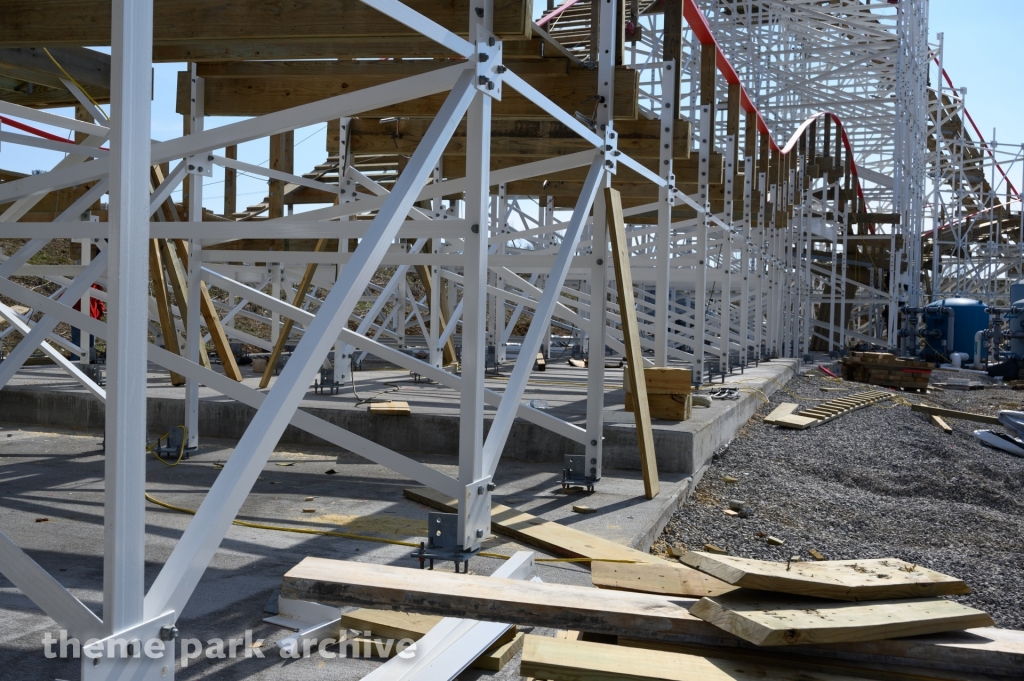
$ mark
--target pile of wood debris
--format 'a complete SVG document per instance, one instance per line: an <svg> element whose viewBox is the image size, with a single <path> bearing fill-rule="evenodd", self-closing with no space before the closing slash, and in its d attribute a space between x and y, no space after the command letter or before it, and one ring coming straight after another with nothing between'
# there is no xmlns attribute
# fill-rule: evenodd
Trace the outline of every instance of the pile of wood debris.
<svg viewBox="0 0 1024 681"><path fill-rule="evenodd" d="M841 375L843 379L875 385L925 393L928 386L933 365L928 362L898 358L891 353L863 352L852 352L842 360Z"/></svg>

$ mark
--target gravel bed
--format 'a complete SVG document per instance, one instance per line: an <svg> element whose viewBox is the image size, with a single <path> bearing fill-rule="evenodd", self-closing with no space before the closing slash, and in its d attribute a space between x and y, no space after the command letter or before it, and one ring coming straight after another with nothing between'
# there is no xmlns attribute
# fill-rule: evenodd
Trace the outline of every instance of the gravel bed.
<svg viewBox="0 0 1024 681"><path fill-rule="evenodd" d="M766 403L715 458L690 499L674 515L653 550L663 554L669 545L698 550L710 542L737 556L779 561L798 555L809 561L808 549L816 549L830 559L899 558L964 579L974 592L956 599L990 613L1000 627L1024 630L1024 459L984 446L971 435L974 429L995 427L949 418L954 433L946 434L904 404L885 402L853 412L815 428L799 431L765 424L762 419L781 402L798 402L802 408L865 390L870 386L829 380L816 371L792 380ZM1024 394L996 385L994 381L972 375L973 379L993 386L979 391L929 390L929 394L895 393L897 402L921 403L994 415L998 409L1024 410ZM749 518L729 517L723 512L730 500L745 500L753 512ZM949 372L932 372L932 384L958 376ZM781 547L767 544L768 535L785 540ZM737 483L725 483L723 476L739 478ZM845 392L822 391L834 387L847 388Z"/></svg>

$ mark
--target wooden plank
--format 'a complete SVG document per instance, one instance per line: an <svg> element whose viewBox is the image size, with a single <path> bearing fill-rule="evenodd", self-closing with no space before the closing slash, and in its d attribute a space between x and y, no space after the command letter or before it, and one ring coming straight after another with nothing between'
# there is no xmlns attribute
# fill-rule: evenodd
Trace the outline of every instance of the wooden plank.
<svg viewBox="0 0 1024 681"><path fill-rule="evenodd" d="M644 650L641 656L635 648L593 642L564 640L533 635L526 635L520 671L521 675L557 681L751 681L768 679L775 681L847 681L858 677L833 674L815 674L812 678L803 670L771 665L712 658L657 650Z"/></svg>
<svg viewBox="0 0 1024 681"><path fill-rule="evenodd" d="M948 434L953 432L952 427L947 424L941 417L931 413L928 417L929 418L929 422L938 427Z"/></svg>
<svg viewBox="0 0 1024 681"><path fill-rule="evenodd" d="M962 580L895 558L784 563L710 554L690 551L680 559L682 563L732 585L744 588L847 601L902 598L916 598L968 594L971 590Z"/></svg>
<svg viewBox="0 0 1024 681"><path fill-rule="evenodd" d="M776 425L796 429L805 429L810 427L819 423L819 420L812 417L805 417L793 414L777 418L772 422Z"/></svg>
<svg viewBox="0 0 1024 681"><path fill-rule="evenodd" d="M953 601L939 598L908 599L865 602L830 602L811 598L751 591L735 591L721 596L705 597L689 610L692 614L758 646L821 644L869 641L962 630L973 627L993 626L994 622L988 614Z"/></svg>
<svg viewBox="0 0 1024 681"><path fill-rule="evenodd" d="M606 187L604 191L608 231L617 290L621 323L625 348L626 370L633 388L633 399L636 428L645 495L646 499L652 499L660 492L650 413L647 396L644 366L634 299L634 292L629 257L629 245L626 238L620 195L616 189Z"/></svg>
<svg viewBox="0 0 1024 681"><path fill-rule="evenodd" d="M149 243L149 256L151 281L159 319L164 348L176 355L180 355L180 349L177 332L171 310L163 264L157 240L151 239ZM186 383L185 377L174 372L170 372L171 385L180 386Z"/></svg>
<svg viewBox="0 0 1024 681"><path fill-rule="evenodd" d="M618 563L596 562L591 565L591 578L594 585L600 588L696 598L724 594L737 588L687 566L666 562L658 564L648 563L626 564Z"/></svg>
<svg viewBox="0 0 1024 681"><path fill-rule="evenodd" d="M388 401L384 402L374 402L369 404L368 411L370 414L385 415L411 415L411 409L408 402L400 401Z"/></svg>
<svg viewBox="0 0 1024 681"><path fill-rule="evenodd" d="M295 322L292 318L284 318L277 340L273 348L265 370L259 384L260 389L267 388L283 352L285 346L288 342ZM298 307L303 307L318 266L317 263L309 263L296 290L292 305ZM328 245L328 240L322 238L317 241L314 252L324 252Z"/></svg>
<svg viewBox="0 0 1024 681"><path fill-rule="evenodd" d="M356 0L338 0L326 3L211 2L207 0L155 0L153 9L154 45L222 44L270 41L300 43L331 40L340 44L351 38L422 38L421 34ZM110 46L112 13L110 0L4 0L4 20L0 25L0 47L49 45ZM532 3L525 0L494 0L493 32L502 40L529 40ZM455 32L467 37L470 0L405 0L407 6ZM186 51L164 56L178 61L187 60ZM302 53L297 50L289 56L294 58Z"/></svg>
<svg viewBox="0 0 1024 681"><path fill-rule="evenodd" d="M244 380L238 366L225 331L205 282L200 279L200 313L206 324L226 376L238 382ZM187 271L188 265L188 250L184 240L175 240L175 245L183 266ZM205 354L205 344L201 342L200 346Z"/></svg>
<svg viewBox="0 0 1024 681"><path fill-rule="evenodd" d="M494 502L491 507L492 531L512 538L517 541L543 550L558 556L644 563L666 563L661 558L579 530L534 516ZM403 491L406 497L441 511L457 513L457 501L452 497L429 488L408 488Z"/></svg>
<svg viewBox="0 0 1024 681"><path fill-rule="evenodd" d="M931 669L921 666L914 660L846 660L827 657L820 655L821 648L814 646L779 648L734 647L730 648L702 645L698 643L677 644L619 636L618 645L636 648L710 657L719 660L728 660L761 666L780 666L790 670L802 670L808 673L807 680L818 679L818 674L843 674L856 677L864 677L881 681L979 681L993 681L991 676L948 669ZM849 646L874 644L843 644Z"/></svg>
<svg viewBox="0 0 1024 681"><path fill-rule="evenodd" d="M566 125L553 120L498 119L493 122L491 138L491 159L507 156L522 160L527 158L538 159L590 150L594 145L580 137ZM412 119L383 124L374 119L354 118L351 124L349 150L355 155L412 155L424 137L431 121L422 119ZM618 148L635 159L656 160L660 158L660 123L656 120L637 119L617 122ZM675 128L673 153L681 161L689 158L690 126L689 121L678 121ZM460 123L444 151L444 157L465 156L467 148L466 123ZM340 133L340 128L328 132L328 143L336 148Z"/></svg>
<svg viewBox="0 0 1024 681"><path fill-rule="evenodd" d="M504 579L474 575L307 557L283 576L282 593L284 597L330 604L342 604L509 623L612 634L634 635L639 631L648 632L655 638L674 640L687 635L701 635L720 639L723 633L688 613L693 599L565 585Z"/></svg>
<svg viewBox="0 0 1024 681"><path fill-rule="evenodd" d="M378 61L349 60L334 63L332 72L305 74L295 67L296 73L277 76L255 75L207 78L204 89L204 107L207 115L240 116L261 115L390 82L427 73L451 65L451 61L435 60ZM597 91L597 71L574 67L555 77L527 73L522 76L524 80L541 91L559 106L571 113L580 108L580 93ZM415 118L434 118L449 93L445 92L398 103L362 113L361 117L376 118L397 116ZM616 119L636 119L638 114L637 98L639 85L638 71L617 66L615 77L614 107ZM551 118L538 105L510 88L499 102L494 102L493 115L498 118L543 119ZM188 71L180 71L177 80L176 111L184 114L190 110L190 84Z"/></svg>
<svg viewBox="0 0 1024 681"><path fill-rule="evenodd" d="M946 418L950 418L968 420L993 425L1000 425L1000 421L995 417L948 409L916 404L911 407L913 411Z"/></svg>
<svg viewBox="0 0 1024 681"><path fill-rule="evenodd" d="M793 414L799 407L799 405L794 403L782 403L772 411L769 415L764 418L764 423L773 424L778 419Z"/></svg>
<svg viewBox="0 0 1024 681"><path fill-rule="evenodd" d="M176 301L183 326L187 325L188 309L188 298L187 281L184 268L176 250L171 248L168 240L159 240L160 252ZM205 343L199 342L200 363L204 368L211 368ZM200 333L200 329L191 330L186 327L185 331L186 335L193 332Z"/></svg>

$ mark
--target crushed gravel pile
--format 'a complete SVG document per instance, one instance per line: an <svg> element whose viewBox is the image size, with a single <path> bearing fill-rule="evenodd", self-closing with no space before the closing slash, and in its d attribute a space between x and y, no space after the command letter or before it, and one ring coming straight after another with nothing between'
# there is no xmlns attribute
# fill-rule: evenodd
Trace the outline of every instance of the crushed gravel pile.
<svg viewBox="0 0 1024 681"><path fill-rule="evenodd" d="M802 432L765 424L762 419L781 402L796 402L806 409L822 401L865 391L871 386L829 380L816 372L793 379L770 399L715 459L690 499L674 515L653 550L665 553L669 544L698 551L709 542L736 556L782 561L797 555L809 561L808 549L820 551L827 559L898 558L965 579L974 592L957 600L989 612L1001 628L1024 629L1024 459L981 445L971 434L974 429L995 427L949 418L954 433L946 434L904 404L882 402ZM979 391L931 391L926 395L894 393L898 400L994 415L998 409L1024 410L1024 393L996 386ZM725 515L729 500L746 501L752 512L747 519ZM933 372L932 384L954 377L948 372ZM769 535L785 541L780 547L767 544ZM846 392L822 392L825 388L844 387ZM727 475L739 479L734 484L722 481Z"/></svg>

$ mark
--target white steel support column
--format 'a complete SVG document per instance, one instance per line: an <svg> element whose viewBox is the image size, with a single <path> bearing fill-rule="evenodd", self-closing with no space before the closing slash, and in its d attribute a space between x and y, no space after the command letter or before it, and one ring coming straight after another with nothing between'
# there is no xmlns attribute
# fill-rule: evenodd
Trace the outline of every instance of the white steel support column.
<svg viewBox="0 0 1024 681"><path fill-rule="evenodd" d="M468 489L486 476L483 448L484 440L483 427L484 389L487 327L488 239L491 230L489 196L491 111L492 97L478 93L469 106L467 117L465 219L471 226L463 245L464 265L462 327L462 388L460 397L459 481ZM465 497L459 505L458 531L464 551L478 548L483 537L475 536L470 518L472 511L487 518L483 535L489 535L490 503L470 505ZM470 41L478 46L489 38L493 15L493 3L489 0L472 0L470 10ZM489 500L490 494L487 490L482 496Z"/></svg>
<svg viewBox="0 0 1024 681"><path fill-rule="evenodd" d="M674 204L674 190L675 180L673 164L674 152L674 128L677 117L677 102L676 85L679 78L674 60L667 60L662 68L662 85L659 174L668 183L659 189L658 222L656 245L655 322L654 326L655 356L655 366L668 366L669 326L668 320L671 297L670 259L672 244L672 208Z"/></svg>
<svg viewBox="0 0 1024 681"><path fill-rule="evenodd" d="M594 480L601 479L603 467L603 438L606 335L607 331L608 243L606 208L602 188L611 186L611 173L605 170L596 185L594 191L591 232L590 307L588 334L589 341L587 379L587 416L586 421L587 439L585 447L587 477ZM608 139L612 131L616 42L616 30L619 4L618 0L608 0L600 4L598 34L598 84L597 133ZM549 286L561 286L565 275L560 278L553 271L545 283L545 292ZM605 168L614 167L614 160L605 159ZM576 213L585 199L582 194L576 207ZM618 304L634 304L631 299ZM588 184L584 186L584 194L590 189ZM600 163L600 155L595 161L595 166ZM573 222L579 217L574 212ZM565 240L570 236L567 230Z"/></svg>
<svg viewBox="0 0 1024 681"><path fill-rule="evenodd" d="M746 366L749 360L750 349L752 342L752 331L750 323L750 300L752 285L750 281L751 277L755 276L750 264L752 255L751 243L753 230L751 225L753 160L751 156L746 156L744 162L743 213L740 266L740 296L739 323L738 327L742 338L740 346L740 360L741 366Z"/></svg>
<svg viewBox="0 0 1024 681"><path fill-rule="evenodd" d="M725 373L731 373L731 342L730 338L732 285L731 267L734 249L734 200L736 169L736 135L728 135L726 139L725 153L724 204L724 216L727 227L722 237L721 259L722 273L722 294L720 319L721 371Z"/></svg>
<svg viewBox="0 0 1024 681"><path fill-rule="evenodd" d="M200 239L192 239L189 243L189 256L187 278L187 290L188 294L186 327L186 358L198 365L200 359L200 346L202 335L200 330L201 298L200 274L202 266ZM189 134L200 134L204 128L204 79L197 75L197 66L194 62L190 64L190 107ZM187 435L187 448L198 447L199 428L199 383L193 379L186 379L185 424ZM205 155L200 155L194 162L190 161L189 177L188 217L191 222L203 222L203 173L197 164L205 160Z"/></svg>
<svg viewBox="0 0 1024 681"><path fill-rule="evenodd" d="M698 228L695 249L696 266L694 272L694 344L693 348L694 362L693 380L696 385L703 383L705 358L705 327L707 303L707 274L708 236L711 217L708 178L710 157L712 152L711 138L714 122L714 105L700 105L699 134L698 181L698 199L703 211L698 217Z"/></svg>
<svg viewBox="0 0 1024 681"><path fill-rule="evenodd" d="M106 411L104 573L103 623L110 635L143 623L145 528L145 473L148 276L148 243L150 159L150 118L153 0L114 0L112 7L111 148L110 157L109 250L111 259L108 274L108 370Z"/></svg>
<svg viewBox="0 0 1024 681"><path fill-rule="evenodd" d="M347 324L350 315L362 296L365 284L380 264L444 147L476 94L474 68L464 69L408 164L367 229L363 238L312 322L308 325L301 341L269 392L209 493L165 564L146 597L146 611L153 616L169 609L179 612L187 601L270 455L307 391L312 380L331 347Z"/></svg>

